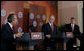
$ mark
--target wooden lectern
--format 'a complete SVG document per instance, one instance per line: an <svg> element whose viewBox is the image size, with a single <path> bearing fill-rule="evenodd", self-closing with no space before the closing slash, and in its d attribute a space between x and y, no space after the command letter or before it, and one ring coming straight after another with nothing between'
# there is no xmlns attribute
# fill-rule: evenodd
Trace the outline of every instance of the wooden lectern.
<svg viewBox="0 0 84 51"><path fill-rule="evenodd" d="M31 32L30 38L32 39L30 40L41 40L42 38L42 32ZM30 50L34 50L34 46L30 46L29 49ZM39 46L39 41L38 44Z"/></svg>

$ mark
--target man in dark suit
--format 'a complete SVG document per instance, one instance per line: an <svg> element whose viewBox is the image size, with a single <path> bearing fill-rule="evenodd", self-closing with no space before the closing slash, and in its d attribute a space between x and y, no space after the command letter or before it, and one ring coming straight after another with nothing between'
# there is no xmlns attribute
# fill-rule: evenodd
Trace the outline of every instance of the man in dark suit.
<svg viewBox="0 0 84 51"><path fill-rule="evenodd" d="M48 47L52 50L52 49L56 50L56 36L58 33L56 25L53 24L53 23L55 19L55 18L52 14L49 18L49 23L43 25L42 28L42 32L44 32L45 38L44 42L45 40L45 48Z"/></svg>
<svg viewBox="0 0 84 51"><path fill-rule="evenodd" d="M21 37L23 33L16 33L16 35L13 27L17 22L17 18L15 14L9 14L9 16L7 18L8 23L7 23L2 27L1 32L1 50L16 50L16 48L15 43L14 43L16 38L19 37Z"/></svg>
<svg viewBox="0 0 84 51"><path fill-rule="evenodd" d="M75 24L75 18L73 16L71 19L71 23L70 24L66 24L65 26L66 30L66 32L72 32L73 34L71 38L70 37L67 43L67 50L71 50L69 49L73 50L73 44L75 48L76 44L76 39L79 34L80 36L80 33L79 26Z"/></svg>

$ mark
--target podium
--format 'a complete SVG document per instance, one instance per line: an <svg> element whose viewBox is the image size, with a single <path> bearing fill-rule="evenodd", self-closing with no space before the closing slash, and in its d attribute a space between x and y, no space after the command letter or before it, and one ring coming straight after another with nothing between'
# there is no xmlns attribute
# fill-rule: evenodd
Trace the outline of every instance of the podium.
<svg viewBox="0 0 84 51"><path fill-rule="evenodd" d="M24 33L22 37L18 38L16 38L17 45L18 43L19 45L20 46L16 46L21 48L17 49L18 50L22 49L23 51L25 46L27 51L27 49L31 50L34 50L34 45L35 47L36 43L37 45L40 40L44 40L44 33L42 32L33 32L29 33ZM29 47L29 48L28 49L28 47Z"/></svg>

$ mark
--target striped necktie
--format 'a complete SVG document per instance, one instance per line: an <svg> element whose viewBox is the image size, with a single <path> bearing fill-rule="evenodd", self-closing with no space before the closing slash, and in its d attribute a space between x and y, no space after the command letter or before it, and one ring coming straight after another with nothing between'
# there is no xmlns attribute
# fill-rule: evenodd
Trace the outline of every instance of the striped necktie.
<svg viewBox="0 0 84 51"><path fill-rule="evenodd" d="M72 32L74 29L74 25L72 23Z"/></svg>

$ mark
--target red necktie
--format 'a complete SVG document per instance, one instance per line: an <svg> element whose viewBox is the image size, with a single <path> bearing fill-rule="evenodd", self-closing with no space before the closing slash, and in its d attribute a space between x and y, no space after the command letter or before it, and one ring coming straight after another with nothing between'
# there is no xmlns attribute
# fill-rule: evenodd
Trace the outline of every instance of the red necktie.
<svg viewBox="0 0 84 51"><path fill-rule="evenodd" d="M14 25L12 28L12 29L14 33Z"/></svg>
<svg viewBox="0 0 84 51"><path fill-rule="evenodd" d="M51 27L53 33L53 25L51 23Z"/></svg>

